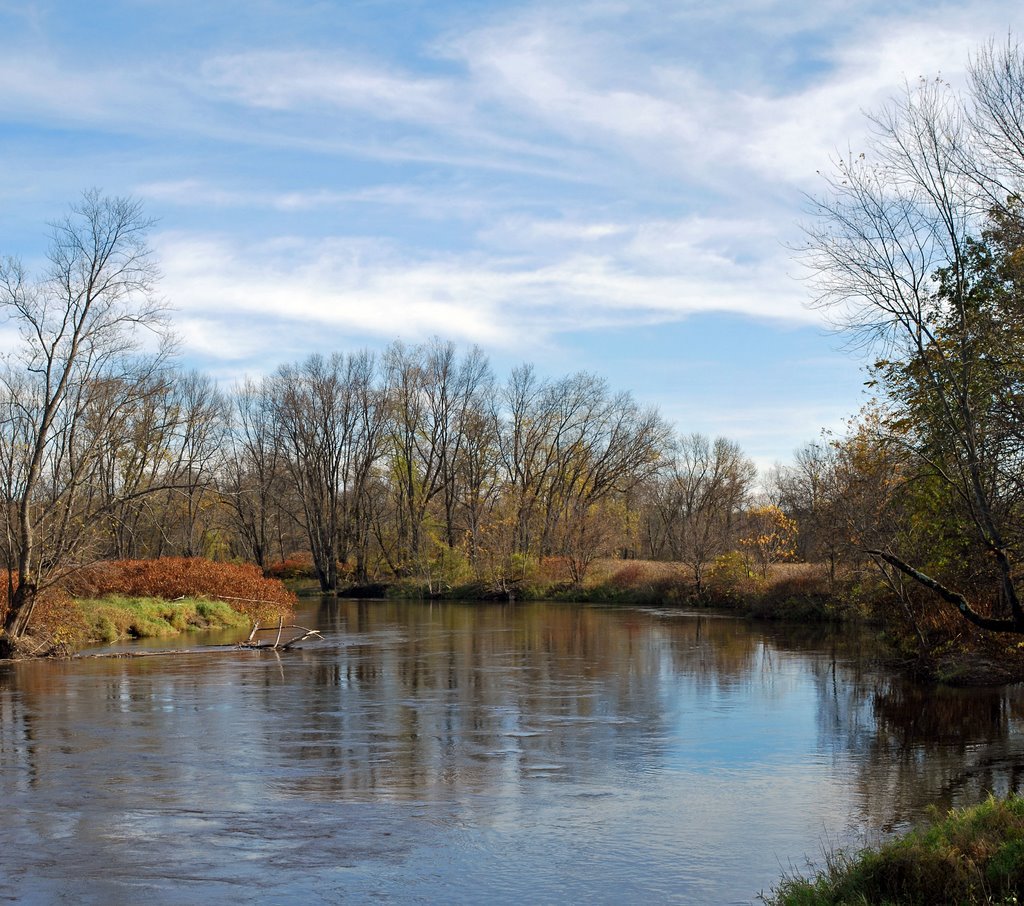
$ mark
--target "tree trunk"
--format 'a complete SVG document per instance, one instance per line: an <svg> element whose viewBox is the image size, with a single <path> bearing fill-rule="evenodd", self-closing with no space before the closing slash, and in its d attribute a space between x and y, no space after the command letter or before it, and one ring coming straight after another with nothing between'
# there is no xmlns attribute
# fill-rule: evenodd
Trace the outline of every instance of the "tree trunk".
<svg viewBox="0 0 1024 906"><path fill-rule="evenodd" d="M4 625L4 633L0 641L0 657L11 657L14 651L15 642L23 636L31 619L37 600L37 588L33 583L19 583L15 590L9 606Z"/></svg>

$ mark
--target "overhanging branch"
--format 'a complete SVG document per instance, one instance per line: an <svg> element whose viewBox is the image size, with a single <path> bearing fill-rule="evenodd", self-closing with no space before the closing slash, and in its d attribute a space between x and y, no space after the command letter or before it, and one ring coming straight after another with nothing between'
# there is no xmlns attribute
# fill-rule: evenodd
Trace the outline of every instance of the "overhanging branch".
<svg viewBox="0 0 1024 906"><path fill-rule="evenodd" d="M876 549L867 549L865 552L886 562L930 590L949 603L954 605L963 617L976 626L993 632L1003 632L1024 633L1024 624L1013 619L998 619L984 616L973 609L964 596L947 588L936 580L914 568L893 554Z"/></svg>

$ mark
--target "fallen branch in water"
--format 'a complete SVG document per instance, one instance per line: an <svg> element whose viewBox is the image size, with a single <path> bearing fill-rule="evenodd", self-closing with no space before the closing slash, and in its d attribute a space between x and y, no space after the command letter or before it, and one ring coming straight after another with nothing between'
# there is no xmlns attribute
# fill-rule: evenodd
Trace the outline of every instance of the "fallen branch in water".
<svg viewBox="0 0 1024 906"><path fill-rule="evenodd" d="M298 644L311 638L323 640L320 631L293 624L285 625L280 617L277 626L261 628L259 622L255 622L247 640L234 647L241 649L254 649L287 650ZM257 634L261 632L272 632L276 630L277 635L273 642L256 640ZM284 629L293 630L299 630L302 634L289 639L284 644L280 643Z"/></svg>

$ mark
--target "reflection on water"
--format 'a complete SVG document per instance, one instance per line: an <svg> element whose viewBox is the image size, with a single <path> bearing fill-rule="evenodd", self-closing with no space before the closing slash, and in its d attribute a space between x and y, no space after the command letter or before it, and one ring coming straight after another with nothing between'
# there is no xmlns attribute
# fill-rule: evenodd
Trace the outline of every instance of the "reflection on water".
<svg viewBox="0 0 1024 906"><path fill-rule="evenodd" d="M710 616L556 605L428 604L329 600L297 621L322 627L325 643L294 652L211 651L167 657L0 666L0 787L7 810L0 831L0 897L48 903L67 895L86 902L307 901L623 901L748 902L788 865L819 854L822 839L856 842L919 818L930 803L965 804L1021 785L1021 691L923 689L880 670L858 640Z"/></svg>

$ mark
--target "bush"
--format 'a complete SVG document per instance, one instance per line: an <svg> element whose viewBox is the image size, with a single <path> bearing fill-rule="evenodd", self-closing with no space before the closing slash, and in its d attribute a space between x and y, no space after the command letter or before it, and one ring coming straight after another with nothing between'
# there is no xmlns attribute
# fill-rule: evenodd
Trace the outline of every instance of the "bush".
<svg viewBox="0 0 1024 906"><path fill-rule="evenodd" d="M108 596L99 600L85 599L77 601L78 607L88 628L87 638L110 643L126 638L142 638L161 637L194 630L243 626L248 623L248 617L224 601L196 600L170 601L153 598L128 598L117 596Z"/></svg>
<svg viewBox="0 0 1024 906"><path fill-rule="evenodd" d="M50 654L63 655L69 653L86 640L88 633L87 624L72 599L61 589L47 588L38 595L30 629L33 640L28 650L35 654ZM0 569L0 624L6 619L8 602L8 572Z"/></svg>
<svg viewBox="0 0 1024 906"><path fill-rule="evenodd" d="M290 555L283 560L274 562L266 568L266 577L281 580L312 579L316 577L311 554L307 552L299 552Z"/></svg>
<svg viewBox="0 0 1024 906"><path fill-rule="evenodd" d="M616 570L607 580L606 584L617 590L633 590L642 585L649 586L650 582L649 572L645 564L635 561L631 561Z"/></svg>
<svg viewBox="0 0 1024 906"><path fill-rule="evenodd" d="M1024 798L1014 795L1003 801L990 797L985 803L970 809L954 810L927 828L900 837L875 850L866 850L853 856L842 853L830 855L826 868L812 878L786 878L764 901L775 906L801 906L854 903L951 904L1016 903L1024 894Z"/></svg>
<svg viewBox="0 0 1024 906"><path fill-rule="evenodd" d="M250 619L264 622L290 612L296 603L295 595L286 589L279 580L266 578L256 565L216 562L200 558L160 558L152 560L104 561L76 573L66 585L68 592L77 597L96 598L113 595L138 598L157 598L168 600L179 598L218 598L226 601L236 610L247 615Z"/></svg>
<svg viewBox="0 0 1024 906"><path fill-rule="evenodd" d="M533 578L540 584L560 585L568 584L571 580L570 564L568 558L563 556L548 556L540 559L538 568Z"/></svg>

